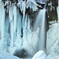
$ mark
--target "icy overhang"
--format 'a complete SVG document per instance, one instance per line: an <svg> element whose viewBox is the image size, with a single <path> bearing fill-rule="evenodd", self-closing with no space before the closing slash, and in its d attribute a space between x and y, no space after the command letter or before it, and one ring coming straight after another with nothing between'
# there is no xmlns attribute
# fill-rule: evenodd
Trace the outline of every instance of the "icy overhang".
<svg viewBox="0 0 59 59"><path fill-rule="evenodd" d="M46 0L34 0L37 2L41 4L46 4Z"/></svg>

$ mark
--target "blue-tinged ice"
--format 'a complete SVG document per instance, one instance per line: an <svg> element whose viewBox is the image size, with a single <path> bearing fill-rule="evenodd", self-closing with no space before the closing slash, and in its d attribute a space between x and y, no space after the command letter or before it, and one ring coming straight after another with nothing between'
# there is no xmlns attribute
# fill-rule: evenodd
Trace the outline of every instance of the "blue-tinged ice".
<svg viewBox="0 0 59 59"><path fill-rule="evenodd" d="M5 12L4 5L2 1L0 1L0 37L1 35L0 40L1 38L0 43L0 49L3 50L6 46L5 47L6 44L4 35L5 31Z"/></svg>
<svg viewBox="0 0 59 59"><path fill-rule="evenodd" d="M9 12L9 17L10 25L10 29L11 41L11 46L14 46L14 42L16 38L15 37L16 33L16 29L17 17L17 8L15 5L11 7L10 5Z"/></svg>

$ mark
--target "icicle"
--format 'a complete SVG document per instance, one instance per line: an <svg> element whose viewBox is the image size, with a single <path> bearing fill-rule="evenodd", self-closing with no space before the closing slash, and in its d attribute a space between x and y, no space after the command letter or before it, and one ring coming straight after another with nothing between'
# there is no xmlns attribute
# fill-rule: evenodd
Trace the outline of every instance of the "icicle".
<svg viewBox="0 0 59 59"><path fill-rule="evenodd" d="M59 0L58 0L58 4L57 11L58 22L59 24Z"/></svg>
<svg viewBox="0 0 59 59"><path fill-rule="evenodd" d="M28 27L27 28L28 32L28 36L30 34L31 30L30 26L31 28L31 26L30 22L31 20L28 15L28 25L27 23Z"/></svg>
<svg viewBox="0 0 59 59"><path fill-rule="evenodd" d="M14 6L10 7L9 11L9 15L10 23L10 29L11 41L11 45L10 45L12 48L13 44L13 38L14 34L13 36L14 32L14 26L13 19L14 21L13 16L13 7Z"/></svg>
<svg viewBox="0 0 59 59"><path fill-rule="evenodd" d="M5 31L5 25L4 27L5 23L5 12L4 5L2 1L0 1L0 36L1 34L0 40L1 38L0 45L1 43L0 48L1 49L3 50L6 46L4 45L5 41L4 32L5 34L4 29Z"/></svg>
<svg viewBox="0 0 59 59"><path fill-rule="evenodd" d="M59 24L59 5L57 8L57 12L58 22Z"/></svg>
<svg viewBox="0 0 59 59"><path fill-rule="evenodd" d="M25 17L26 5L25 1L23 1L22 6L23 17L22 22L22 27L23 25L24 27Z"/></svg>
<svg viewBox="0 0 59 59"><path fill-rule="evenodd" d="M4 4L1 2L0 3L0 23L1 35L1 39L5 40L4 39L4 28L5 16Z"/></svg>
<svg viewBox="0 0 59 59"><path fill-rule="evenodd" d="M21 48L22 44L22 40L23 41L21 37L21 14L20 16L19 11L18 9L17 16L17 36L15 44L17 48Z"/></svg>
<svg viewBox="0 0 59 59"><path fill-rule="evenodd" d="M27 25L28 27L27 20L27 15L26 15L24 24L23 31L23 41L26 41L27 39L27 32L28 34Z"/></svg>
<svg viewBox="0 0 59 59"><path fill-rule="evenodd" d="M14 8L13 6L14 10L13 11L14 19L14 32L16 32L16 28L17 18L17 8L14 4Z"/></svg>
<svg viewBox="0 0 59 59"><path fill-rule="evenodd" d="M17 11L18 13L16 5L14 5L10 7L9 12L10 25L10 29L11 39L11 46L13 46L15 42L14 42L16 38L15 36L16 34L16 30L17 18Z"/></svg>
<svg viewBox="0 0 59 59"><path fill-rule="evenodd" d="M20 16L18 12L17 23L17 38L21 38L21 14Z"/></svg>
<svg viewBox="0 0 59 59"><path fill-rule="evenodd" d="M26 34L25 27L26 29L25 24L25 15L26 9L26 5L25 1L23 1L22 6L23 17L22 21L23 33L23 39L25 39L25 32Z"/></svg>
<svg viewBox="0 0 59 59"><path fill-rule="evenodd" d="M25 19L26 21L25 17L26 7L26 1L22 1L22 0L17 3L19 4L17 4L23 14L22 23L20 23L22 27L21 27L23 30L23 39L25 39L26 29L25 31L26 26L25 25ZM22 42L23 45L23 40L20 38ZM21 19L21 14L20 17Z"/></svg>

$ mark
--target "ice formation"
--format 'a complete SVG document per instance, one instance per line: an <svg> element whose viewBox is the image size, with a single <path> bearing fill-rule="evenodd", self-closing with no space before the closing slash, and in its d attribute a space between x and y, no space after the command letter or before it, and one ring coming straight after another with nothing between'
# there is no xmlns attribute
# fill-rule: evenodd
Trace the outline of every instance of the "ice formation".
<svg viewBox="0 0 59 59"><path fill-rule="evenodd" d="M55 21L50 22L51 26L50 24L49 29L47 33L47 42L46 44L47 48L46 46L47 50L46 50L48 54L53 53L59 53L59 0L58 1L57 14L58 19L56 23Z"/></svg>
<svg viewBox="0 0 59 59"><path fill-rule="evenodd" d="M52 52L58 53L59 51L58 47L59 49L59 44L58 46L59 42L59 23L55 23L51 25L50 28L47 33L47 44L46 42L47 46L47 52L50 53L54 53Z"/></svg>
<svg viewBox="0 0 59 59"><path fill-rule="evenodd" d="M32 59L46 59L47 56L46 55L44 51L41 50L39 51L34 55Z"/></svg>
<svg viewBox="0 0 59 59"><path fill-rule="evenodd" d="M0 40L1 38L0 43L0 50L9 52L9 53L13 54L14 52L14 50L23 48L26 49L27 53L32 56L38 51L41 50L45 50L45 38L46 40L45 36L46 34L45 30L45 26L46 18L45 20L46 13L46 9L44 8L41 10L38 9L37 6L40 7L41 7L41 6L37 4L34 0L29 0L26 2L27 1L22 1L22 0L17 4L17 6L15 4L14 5L10 3L10 6L9 4L7 7L7 11L8 17L5 13L6 10L4 9L4 5L1 1L0 4L0 14L1 12L0 19L1 19L0 22L1 22L0 29L1 27L0 32L0 37L1 35ZM37 16L36 15L34 20L35 20L33 27L33 29L32 31L31 24L32 19L28 16L31 16L26 13L26 9L28 9L29 7L32 11L33 12L40 10L39 11L39 12ZM6 4L8 4L9 3L7 0ZM19 9L18 9L19 8L20 8L20 12L19 13ZM17 7L18 6L19 7L17 8Z"/></svg>
<svg viewBox="0 0 59 59"><path fill-rule="evenodd" d="M58 23L59 21L59 0L58 0L58 4L57 11Z"/></svg>

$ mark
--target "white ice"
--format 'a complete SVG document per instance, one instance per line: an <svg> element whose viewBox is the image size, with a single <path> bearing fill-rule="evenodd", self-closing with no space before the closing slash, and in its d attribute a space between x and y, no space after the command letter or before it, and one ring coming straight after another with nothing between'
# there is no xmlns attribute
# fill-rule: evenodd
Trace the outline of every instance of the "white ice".
<svg viewBox="0 0 59 59"><path fill-rule="evenodd" d="M4 52L1 52L0 50L0 59L22 59L20 58L19 58L8 53Z"/></svg>

